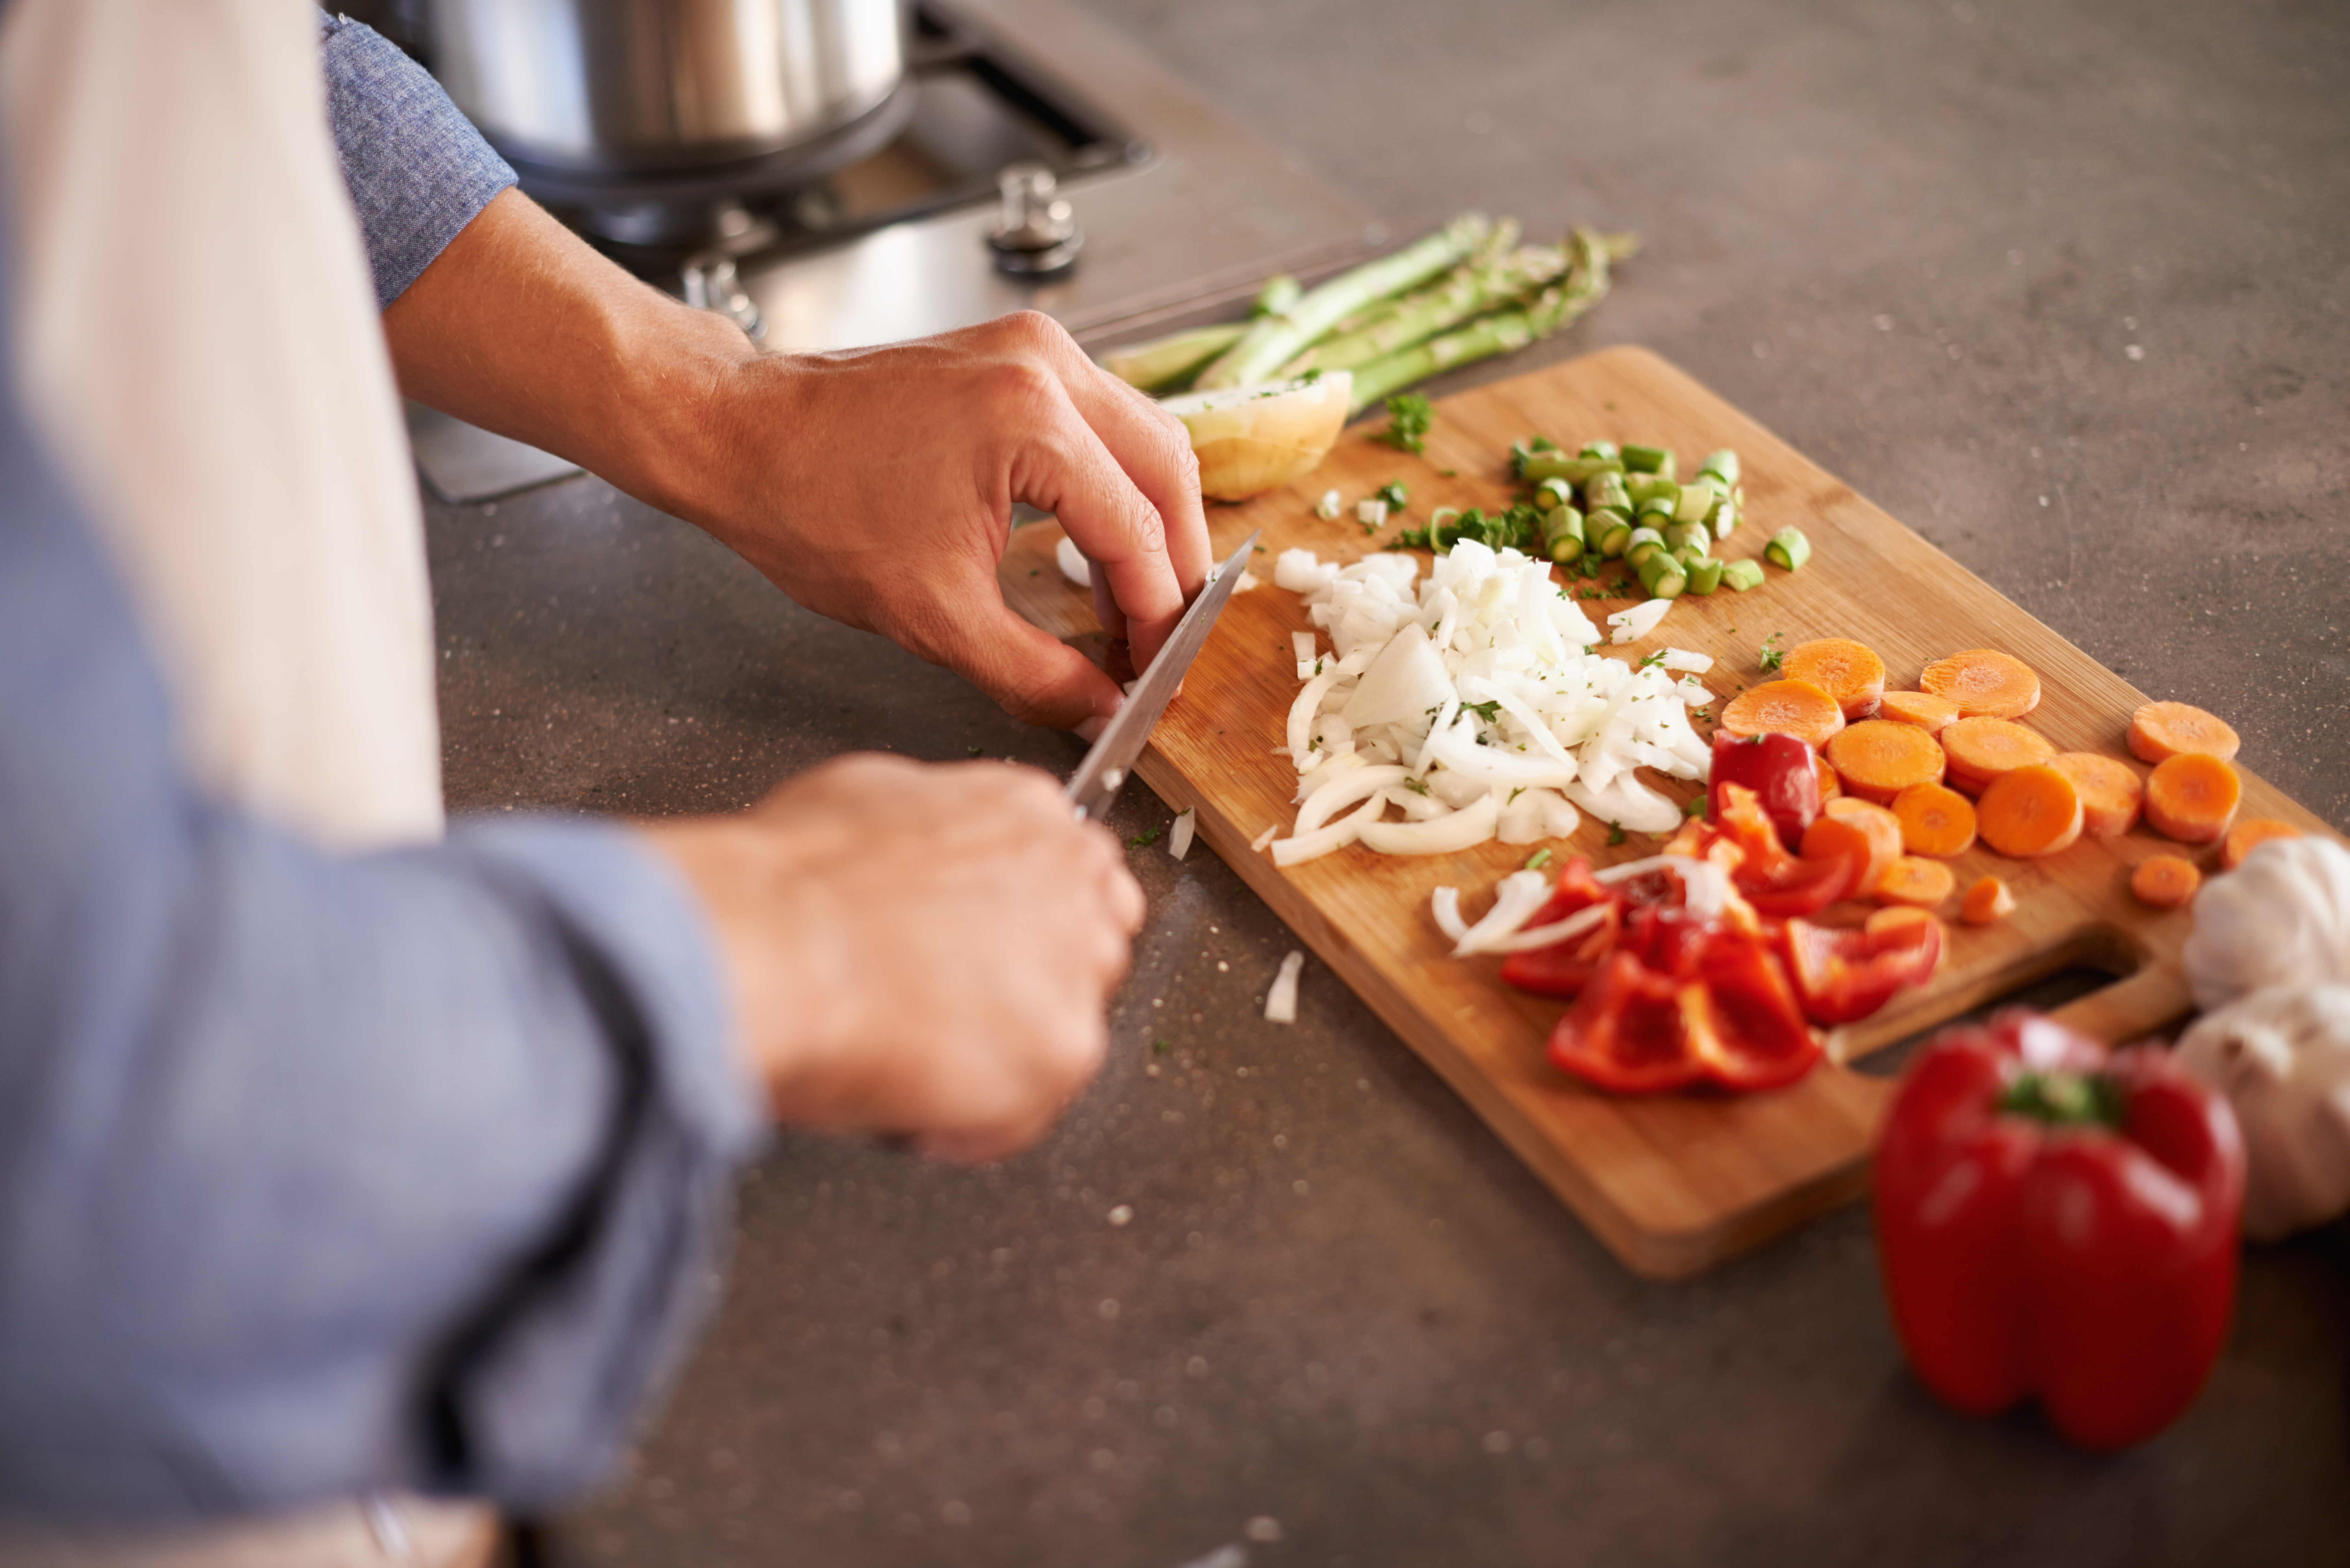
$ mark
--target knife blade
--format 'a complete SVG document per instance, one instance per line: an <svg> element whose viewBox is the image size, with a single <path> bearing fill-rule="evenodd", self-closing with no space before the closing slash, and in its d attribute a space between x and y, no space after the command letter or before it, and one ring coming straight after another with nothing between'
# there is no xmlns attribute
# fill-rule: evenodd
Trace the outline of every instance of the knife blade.
<svg viewBox="0 0 2350 1568"><path fill-rule="evenodd" d="M1107 814L1166 706L1180 685L1234 588L1262 533L1253 533L1220 567L1215 577L1198 596L1070 778L1066 794L1079 819L1099 820Z"/></svg>

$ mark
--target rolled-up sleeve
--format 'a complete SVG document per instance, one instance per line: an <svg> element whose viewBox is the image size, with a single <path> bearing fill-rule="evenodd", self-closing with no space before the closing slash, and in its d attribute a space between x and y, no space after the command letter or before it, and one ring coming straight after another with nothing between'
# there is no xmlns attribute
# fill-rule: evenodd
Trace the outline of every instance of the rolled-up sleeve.
<svg viewBox="0 0 2350 1568"><path fill-rule="evenodd" d="M390 306L489 202L516 181L514 171L463 116L432 78L389 40L365 25L321 14L319 23L331 128L346 182L363 229L380 308Z"/></svg>
<svg viewBox="0 0 2350 1568"><path fill-rule="evenodd" d="M626 830L571 821L459 832L446 846L336 858L194 792L174 762L164 688L93 537L52 481L6 386L0 383L0 1515L159 1521L291 1508L380 1486L477 1493L536 1507L604 1474L712 1296L735 1168L762 1136L756 1099L733 1061L724 990L698 906L665 863Z"/></svg>

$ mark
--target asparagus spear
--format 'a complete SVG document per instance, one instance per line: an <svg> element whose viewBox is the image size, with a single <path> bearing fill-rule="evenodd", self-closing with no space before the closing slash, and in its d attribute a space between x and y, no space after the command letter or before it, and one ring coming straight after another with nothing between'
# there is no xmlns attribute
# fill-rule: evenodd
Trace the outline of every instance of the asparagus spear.
<svg viewBox="0 0 2350 1568"><path fill-rule="evenodd" d="M1236 343L1247 328L1243 323L1222 323L1185 329L1162 337L1122 348L1103 356L1102 366L1128 384L1145 391L1175 390L1188 377Z"/></svg>
<svg viewBox="0 0 2350 1568"><path fill-rule="evenodd" d="M1252 323L1243 337L1198 377L1195 385L1203 389L1232 388L1262 381L1350 313L1369 303L1406 290L1450 268L1490 233L1492 224L1482 214L1470 213L1402 250L1344 274L1303 295L1290 308Z"/></svg>
<svg viewBox="0 0 2350 1568"><path fill-rule="evenodd" d="M1502 265L1517 245L1521 229L1516 218L1504 218L1496 222L1484 239L1460 263L1419 292L1376 301L1336 322L1320 342L1324 343L1376 327L1430 292L1458 286L1465 276Z"/></svg>
<svg viewBox="0 0 2350 1568"><path fill-rule="evenodd" d="M1521 348L1555 332L1594 306L1607 291L1610 256L1629 254L1634 243L1627 238L1612 239L1578 228L1568 240L1571 260L1566 277L1524 303L1477 318L1462 327L1353 370L1355 412L1397 389L1453 368Z"/></svg>
<svg viewBox="0 0 2350 1568"><path fill-rule="evenodd" d="M1456 269L1433 287L1409 296L1358 331L1322 340L1282 369L1283 377L1302 374L1305 369L1352 369L1403 349L1558 279L1566 270L1567 261L1564 247L1525 247L1489 267Z"/></svg>

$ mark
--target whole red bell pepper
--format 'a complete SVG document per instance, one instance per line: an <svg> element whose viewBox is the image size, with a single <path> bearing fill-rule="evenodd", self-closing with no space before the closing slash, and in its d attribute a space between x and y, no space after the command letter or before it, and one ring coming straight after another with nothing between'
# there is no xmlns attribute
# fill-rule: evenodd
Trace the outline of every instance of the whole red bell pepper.
<svg viewBox="0 0 2350 1568"><path fill-rule="evenodd" d="M1945 1031L1909 1069L1889 1111L1875 1161L1877 1234L1891 1314L1913 1370L1932 1393L1964 1412L1991 1415L2035 1396L2056 1429L2082 1447L2117 1449L2153 1436L2186 1409L2205 1380L2224 1339L2234 1294L2245 1155L2228 1101L2176 1068L2158 1045L2115 1052L2041 1016L2010 1012L1983 1026Z"/></svg>

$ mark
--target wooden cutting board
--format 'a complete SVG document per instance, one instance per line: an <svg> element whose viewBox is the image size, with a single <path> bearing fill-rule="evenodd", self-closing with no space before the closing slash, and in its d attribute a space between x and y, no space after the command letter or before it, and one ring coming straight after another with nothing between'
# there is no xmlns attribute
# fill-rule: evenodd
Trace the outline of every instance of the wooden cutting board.
<svg viewBox="0 0 2350 1568"><path fill-rule="evenodd" d="M2143 828L2035 861L2011 861L1979 846L1953 864L1961 888L1986 872L2005 877L2020 906L2006 922L1982 929L1952 923L1950 957L1934 983L1830 1037L1830 1061L1791 1088L1751 1096L1615 1096L1586 1088L1547 1064L1542 1047L1563 1006L1502 985L1494 957L1452 960L1428 911L1433 888L1455 884L1472 920L1531 848L1489 844L1460 856L1398 859L1355 846L1284 871L1248 846L1266 828L1293 821L1295 772L1276 748L1296 686L1291 633L1312 628L1296 597L1270 583L1273 554L1294 546L1347 560L1378 546L1352 518L1352 503L1391 478L1409 487L1411 525L1440 505L1506 507L1510 444L1538 431L1571 449L1595 438L1669 447L1689 471L1710 450L1733 447L1742 459L1747 519L1719 553L1758 556L1773 531L1792 523L1813 541L1812 561L1796 575L1769 567L1762 588L1679 599L1655 633L1620 651L1632 658L1671 645L1714 657L1707 683L1721 699L1762 680L1756 650L1771 633L1786 648L1817 636L1854 637L1884 657L1890 688L1912 689L1929 659L1988 646L2018 655L2041 674L2043 700L2024 722L2065 751L2095 751L2129 762L2123 728L2144 696L1828 473L1651 352L1619 347L1444 400L1422 457L1374 443L1382 417L1350 429L1318 470L1295 484L1209 515L1219 556L1262 526L1261 587L1234 596L1137 771L1171 807L1195 807L1199 834L1638 1274L1688 1277L1864 1190L1867 1152L1892 1085L1840 1064L2063 968L2083 964L2123 978L2064 1010L2068 1021L2116 1041L2171 1023L2192 1005L2175 964L2190 917L2141 908L2125 888L2131 867L2154 852L2187 853L2216 871L2216 853L2181 848ZM1019 529L1000 571L1007 600L1036 624L1080 645L1100 641L1088 597L1055 567L1055 525ZM1553 851L1605 865L1654 852L1645 838L1609 847L1607 825L1589 822ZM2321 833L2324 824L2247 770L2242 816L2274 816ZM1335 486L1349 508L1336 523L1314 516L1313 500ZM1585 601L1594 625L1634 600ZM1698 786L1654 779L1679 799Z"/></svg>

